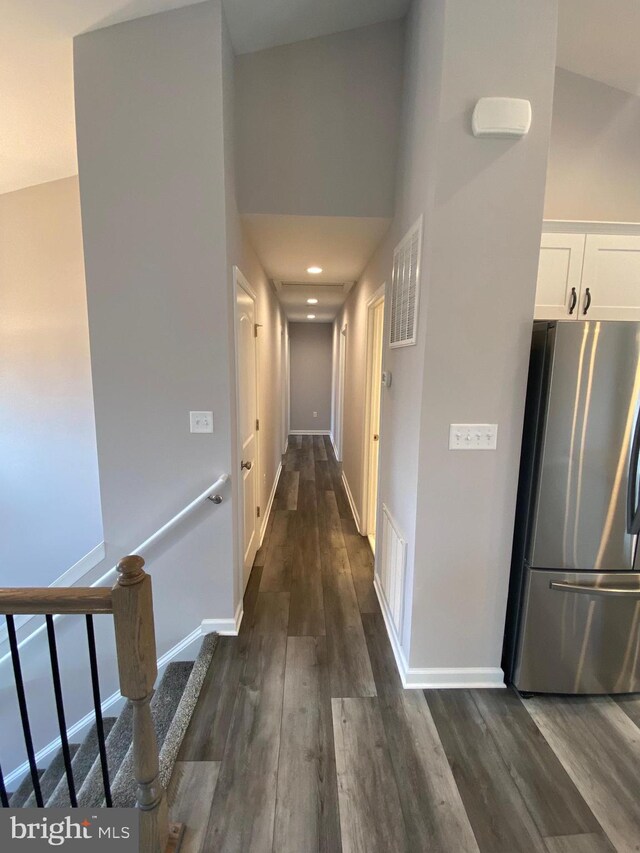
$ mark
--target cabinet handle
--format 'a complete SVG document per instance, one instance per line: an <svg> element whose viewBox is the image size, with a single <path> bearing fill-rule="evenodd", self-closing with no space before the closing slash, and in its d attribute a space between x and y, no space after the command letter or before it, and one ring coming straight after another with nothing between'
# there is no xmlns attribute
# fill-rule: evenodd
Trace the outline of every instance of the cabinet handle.
<svg viewBox="0 0 640 853"><path fill-rule="evenodd" d="M571 287L571 293L569 307L569 312L568 310L569 315L572 315L576 307L577 303L577 298L576 287Z"/></svg>
<svg viewBox="0 0 640 853"><path fill-rule="evenodd" d="M585 296L585 304L583 314L586 315L591 305L592 299L590 289L586 287Z"/></svg>

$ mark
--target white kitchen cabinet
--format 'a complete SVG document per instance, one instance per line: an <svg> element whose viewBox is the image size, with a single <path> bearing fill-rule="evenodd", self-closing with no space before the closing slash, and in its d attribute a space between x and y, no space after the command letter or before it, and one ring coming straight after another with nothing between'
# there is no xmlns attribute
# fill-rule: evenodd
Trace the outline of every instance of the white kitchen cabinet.
<svg viewBox="0 0 640 853"><path fill-rule="evenodd" d="M542 233L534 319L569 319L577 315L580 293L581 279L585 246L585 235L572 233Z"/></svg>
<svg viewBox="0 0 640 853"><path fill-rule="evenodd" d="M585 232L580 232L581 224L575 223L572 231L562 232L556 229L542 234L534 319L597 320L640 320L640 226L625 226L636 233L587 233L590 223L584 223ZM598 228L615 228L614 224Z"/></svg>
<svg viewBox="0 0 640 853"><path fill-rule="evenodd" d="M581 297L579 305L579 318L594 320L640 320L640 236L630 236L589 234L586 238Z"/></svg>

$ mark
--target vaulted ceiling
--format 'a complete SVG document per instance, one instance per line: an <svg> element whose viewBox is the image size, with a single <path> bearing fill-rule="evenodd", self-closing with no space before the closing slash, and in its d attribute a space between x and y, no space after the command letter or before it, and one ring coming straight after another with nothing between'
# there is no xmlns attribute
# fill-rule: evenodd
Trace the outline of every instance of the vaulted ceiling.
<svg viewBox="0 0 640 853"><path fill-rule="evenodd" d="M0 193L74 174L77 170L75 147L71 38L78 33L121 21L190 4L193 0L0 0ZM640 0L560 0L559 66L640 95ZM223 0L235 51L242 53L400 17L405 13L410 0Z"/></svg>

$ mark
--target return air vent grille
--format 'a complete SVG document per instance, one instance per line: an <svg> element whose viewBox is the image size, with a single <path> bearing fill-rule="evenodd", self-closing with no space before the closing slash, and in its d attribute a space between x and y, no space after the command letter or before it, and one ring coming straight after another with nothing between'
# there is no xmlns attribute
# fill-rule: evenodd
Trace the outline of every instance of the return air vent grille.
<svg viewBox="0 0 640 853"><path fill-rule="evenodd" d="M398 347L416 344L422 233L422 218L421 216L394 250L392 279L391 304L390 347Z"/></svg>
<svg viewBox="0 0 640 853"><path fill-rule="evenodd" d="M329 283L312 281L306 282L299 282L281 281L280 285L282 289L291 288L303 288L318 289L316 288L330 289L341 292L345 289L345 285L342 283Z"/></svg>

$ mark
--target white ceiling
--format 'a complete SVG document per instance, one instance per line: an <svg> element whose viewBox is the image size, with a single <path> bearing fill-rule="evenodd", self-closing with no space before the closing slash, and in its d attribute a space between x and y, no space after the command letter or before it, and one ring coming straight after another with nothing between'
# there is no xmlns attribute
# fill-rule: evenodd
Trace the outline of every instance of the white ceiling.
<svg viewBox="0 0 640 853"><path fill-rule="evenodd" d="M560 0L557 64L561 67L640 96L640 0Z"/></svg>
<svg viewBox="0 0 640 853"><path fill-rule="evenodd" d="M87 30L171 8L189 5L193 0L0 0L0 193L77 173L73 104L72 55L71 37ZM565 68L640 95L640 0L561 0L558 64ZM406 10L409 0L224 0L235 51L246 52L398 17Z"/></svg>
<svg viewBox="0 0 640 853"><path fill-rule="evenodd" d="M360 275L389 226L390 220L379 218L332 217L266 215L248 215L242 217L249 238L269 277L278 282L299 283L300 287L283 286L278 292L289 319L305 319L307 313L315 313L317 320L332 320L350 289L324 286L328 284L351 285ZM324 272L316 276L305 271L311 266L320 266ZM318 304L312 309L305 303L308 297L318 298Z"/></svg>

